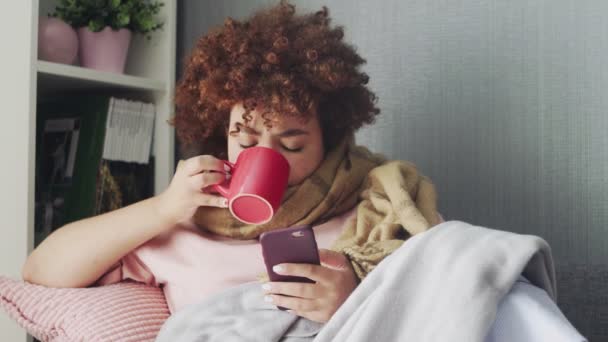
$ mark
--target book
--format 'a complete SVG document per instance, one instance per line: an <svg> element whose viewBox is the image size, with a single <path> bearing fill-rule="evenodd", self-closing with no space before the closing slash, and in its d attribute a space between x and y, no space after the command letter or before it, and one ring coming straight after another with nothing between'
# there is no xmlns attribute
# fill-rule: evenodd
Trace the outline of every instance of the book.
<svg viewBox="0 0 608 342"><path fill-rule="evenodd" d="M140 113L121 114L128 108L124 106L128 101L105 96L88 96L56 97L39 101L37 109L36 164L35 244L39 243L55 229L74 221L111 211L154 195L154 171L149 152L146 156L124 155L125 151L132 149L146 150L145 139L135 139L136 135L132 126L145 124L136 122ZM144 103L137 103L137 109L145 107ZM133 122L129 123L129 114Z"/></svg>
<svg viewBox="0 0 608 342"><path fill-rule="evenodd" d="M151 148L155 115L155 105L141 102L118 99L111 99L109 107L108 118L106 125L106 143L103 150L103 159L107 160L116 161L133 162L141 164L148 164L151 153Z"/></svg>
<svg viewBox="0 0 608 342"><path fill-rule="evenodd" d="M73 173L80 130L80 118L61 118L46 120L44 124L42 136L43 141L41 154L44 173L41 176L46 184L55 184L70 183Z"/></svg>
<svg viewBox="0 0 608 342"><path fill-rule="evenodd" d="M42 129L40 155L40 165L39 182L44 185L46 189L69 187L72 183L77 148L79 140L80 126L80 118L55 118L46 120L45 121ZM38 229L36 231L43 236L49 235L57 223L63 220L65 199L64 194L58 193L55 195L48 191L43 191L39 202L44 212L40 220Z"/></svg>
<svg viewBox="0 0 608 342"><path fill-rule="evenodd" d="M35 239L37 243L57 227L83 217L91 212L94 195L95 179L99 165L103 141L108 99L104 97L55 98L39 101L37 108L36 161L35 188Z"/></svg>

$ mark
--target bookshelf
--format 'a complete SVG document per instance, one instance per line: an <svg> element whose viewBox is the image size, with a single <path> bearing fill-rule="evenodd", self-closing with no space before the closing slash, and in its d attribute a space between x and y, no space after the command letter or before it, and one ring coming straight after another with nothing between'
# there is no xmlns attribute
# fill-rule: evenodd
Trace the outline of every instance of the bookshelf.
<svg viewBox="0 0 608 342"><path fill-rule="evenodd" d="M135 97L154 103L156 107L155 127L153 140L154 168L154 186L156 194L168 186L173 173L174 131L166 122L172 113L172 101L175 79L176 23L177 0L165 0L160 19L165 23L163 29L154 33L150 42L140 35L134 35L130 47L125 73L121 75L37 60L38 17L52 12L57 0L12 1L0 15L0 36L6 44L0 64L0 93L3 102L0 129L0 155L3 159L0 176L0 215L2 222L0 229L0 274L16 279L20 278L22 265L34 246L35 162L36 152L36 105L41 98L55 94L68 95L73 92L85 90L97 91L114 96ZM0 314L0 341L26 341L31 339L27 334L4 314Z"/></svg>
<svg viewBox="0 0 608 342"><path fill-rule="evenodd" d="M37 74L39 84L42 88L49 89L54 86L62 90L89 89L98 89L102 88L119 90L120 89L126 89L139 91L164 92L167 86L165 82L159 80L143 77L127 75L118 75L106 72L102 72L77 66L73 66L43 61L37 61Z"/></svg>

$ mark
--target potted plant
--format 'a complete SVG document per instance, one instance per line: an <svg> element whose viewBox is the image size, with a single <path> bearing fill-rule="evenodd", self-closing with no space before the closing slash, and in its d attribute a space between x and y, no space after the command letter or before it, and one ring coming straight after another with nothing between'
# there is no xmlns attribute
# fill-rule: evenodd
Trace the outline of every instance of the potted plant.
<svg viewBox="0 0 608 342"><path fill-rule="evenodd" d="M156 17L164 3L148 0L59 0L54 12L51 16L60 18L69 24L77 30L79 41L79 52L80 62L82 66L104 71L123 73L131 39L132 33L144 34L150 40L150 33L161 28L163 23L158 21Z"/></svg>

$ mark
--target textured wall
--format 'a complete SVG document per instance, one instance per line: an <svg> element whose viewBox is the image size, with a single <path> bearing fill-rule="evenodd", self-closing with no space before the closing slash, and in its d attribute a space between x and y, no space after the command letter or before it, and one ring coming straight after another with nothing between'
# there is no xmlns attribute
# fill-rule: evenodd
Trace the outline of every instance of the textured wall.
<svg viewBox="0 0 608 342"><path fill-rule="evenodd" d="M377 93L382 114L375 125L360 132L358 142L394 158L411 160L437 184L443 216L505 230L540 235L551 244L556 260L559 283L559 305L576 327L592 341L608 340L608 99L608 68L606 64L608 53L608 2L603 0L586 1L540 0L487 1L387 0L379 1L349 0L323 1L293 1L300 10L316 10L327 3L335 23L346 26L346 37L368 61L365 69L371 77L370 85ZM186 55L198 36L228 16L240 18L273 1L209 1L192 0L180 2L179 57Z"/></svg>

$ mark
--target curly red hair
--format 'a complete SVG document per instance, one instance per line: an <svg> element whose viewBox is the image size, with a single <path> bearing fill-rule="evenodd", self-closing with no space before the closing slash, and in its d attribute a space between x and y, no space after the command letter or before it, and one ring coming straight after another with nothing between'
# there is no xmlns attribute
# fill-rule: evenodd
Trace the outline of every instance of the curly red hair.
<svg viewBox="0 0 608 342"><path fill-rule="evenodd" d="M365 124L372 123L380 111L375 105L377 96L366 87L369 77L358 69L366 61L356 53L355 48L343 41L343 27L330 27L330 19L327 7L315 13L295 15L295 6L283 1L276 6L256 13L246 21L238 21L228 17L222 26L216 27L200 39L186 61L184 73L177 86L175 98L176 112L170 123L175 126L178 140L183 150L188 150L225 157L227 145L227 133L231 108L241 102L246 110L242 117L246 122L251 119L250 112L255 109L261 112L267 127L271 126L272 121L283 116L291 116L305 119L316 113L319 117L326 151Z"/></svg>

